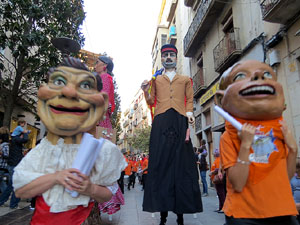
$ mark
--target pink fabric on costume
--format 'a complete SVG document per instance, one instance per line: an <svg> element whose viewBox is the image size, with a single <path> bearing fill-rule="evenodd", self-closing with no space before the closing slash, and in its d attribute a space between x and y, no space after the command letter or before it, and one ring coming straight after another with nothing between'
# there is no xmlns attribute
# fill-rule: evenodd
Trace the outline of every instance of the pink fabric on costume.
<svg viewBox="0 0 300 225"><path fill-rule="evenodd" d="M106 74L101 74L100 77L101 77L103 86L102 91L107 93L109 97L109 106L112 108L106 112L104 120L99 123L98 126L104 127L107 128L112 128L111 122L110 119L111 114L114 110L115 108L114 95L114 91L113 80L111 76L109 74L105 73Z"/></svg>
<svg viewBox="0 0 300 225"><path fill-rule="evenodd" d="M99 203L98 205L100 212L106 213L110 215L115 213L120 210L120 206L125 204L123 194L122 194L119 186L117 192L115 195L114 194L111 200L107 202L105 202L101 204Z"/></svg>
<svg viewBox="0 0 300 225"><path fill-rule="evenodd" d="M106 128L112 128L111 119L111 115L115 108L114 95L114 89L112 77L108 74L106 73L100 75L101 79L102 79L103 87L102 91L107 93L109 97L109 106L111 106L111 109L106 112L104 120L97 125ZM101 213L107 213L110 215L115 213L120 210L120 206L125 204L124 203L124 198L119 186L116 194L112 196L111 200L103 203L98 203L98 207Z"/></svg>

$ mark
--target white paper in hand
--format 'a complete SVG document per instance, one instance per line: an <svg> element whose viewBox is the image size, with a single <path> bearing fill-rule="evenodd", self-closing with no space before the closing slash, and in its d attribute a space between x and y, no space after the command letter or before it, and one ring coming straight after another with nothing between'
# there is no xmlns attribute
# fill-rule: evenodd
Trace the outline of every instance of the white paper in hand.
<svg viewBox="0 0 300 225"><path fill-rule="evenodd" d="M93 167L102 147L104 142L103 138L98 139L94 138L94 136L88 133L84 133L75 159L72 165L72 168L78 169L80 172L88 176L90 172ZM79 193L75 191L71 191L67 189L65 190L70 193L72 197L78 197Z"/></svg>

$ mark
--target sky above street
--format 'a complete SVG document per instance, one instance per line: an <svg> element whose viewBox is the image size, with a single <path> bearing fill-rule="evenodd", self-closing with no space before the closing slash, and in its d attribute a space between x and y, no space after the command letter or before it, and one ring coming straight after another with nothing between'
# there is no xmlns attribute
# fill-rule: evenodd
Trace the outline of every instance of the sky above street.
<svg viewBox="0 0 300 225"><path fill-rule="evenodd" d="M152 64L151 52L156 30L157 23L162 0L85 0L84 5L84 9L86 13L86 18L81 29L85 37L85 45L83 49L96 53L106 53L113 58L114 66L113 72L115 76L118 86L118 92L121 97L121 110L125 111L129 106L139 88L143 80L151 78Z"/></svg>

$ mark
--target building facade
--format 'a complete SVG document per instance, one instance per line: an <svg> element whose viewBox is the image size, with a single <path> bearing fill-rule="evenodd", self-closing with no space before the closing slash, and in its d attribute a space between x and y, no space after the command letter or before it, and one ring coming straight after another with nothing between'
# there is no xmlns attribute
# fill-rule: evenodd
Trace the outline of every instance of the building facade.
<svg viewBox="0 0 300 225"><path fill-rule="evenodd" d="M135 133L137 129L142 129L151 126L152 121L151 116L150 110L145 100L143 92L140 88L135 95L131 103L127 109L122 113L121 120L122 133L120 135L120 140L118 144L119 148L127 152L137 153L140 150L136 149L133 149L128 142L128 138L132 137Z"/></svg>
<svg viewBox="0 0 300 225"><path fill-rule="evenodd" d="M299 30L299 11L300 13L299 1L287 0L241 1L235 0L231 1L205 0L184 0L184 5L188 15L189 24L183 41L184 55L189 58L190 72L193 78L194 86L195 111L194 112L196 120L195 131L197 141L204 139L207 141L210 154L209 157L210 164L213 160L212 152L219 147L220 136L224 130L224 120L214 112L213 108L214 104L214 96L218 88L218 83L221 75L225 70L239 60L254 59L268 63L276 70L279 82L283 84L287 105L287 110L283 113L285 117L297 138L299 138L299 115L300 111L299 104L296 104L296 96L300 97L299 86L299 49L300 45ZM284 6L286 10L279 10Z"/></svg>

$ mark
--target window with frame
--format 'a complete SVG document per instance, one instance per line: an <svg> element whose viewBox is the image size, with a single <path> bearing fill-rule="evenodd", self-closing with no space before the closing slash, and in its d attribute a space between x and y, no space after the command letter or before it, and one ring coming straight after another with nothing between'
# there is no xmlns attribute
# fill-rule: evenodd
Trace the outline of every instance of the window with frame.
<svg viewBox="0 0 300 225"><path fill-rule="evenodd" d="M166 34L162 34L161 37L161 44L162 46L166 44L167 44L167 35Z"/></svg>

